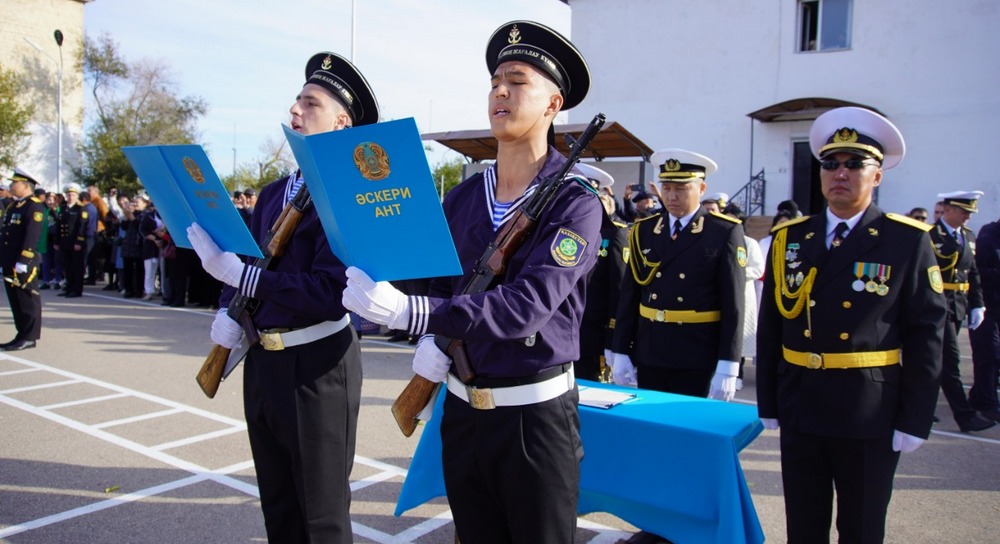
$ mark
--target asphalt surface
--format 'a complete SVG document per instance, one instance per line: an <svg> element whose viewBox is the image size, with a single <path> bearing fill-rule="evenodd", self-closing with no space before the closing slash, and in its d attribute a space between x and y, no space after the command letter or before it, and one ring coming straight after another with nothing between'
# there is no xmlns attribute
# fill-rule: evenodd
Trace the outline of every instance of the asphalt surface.
<svg viewBox="0 0 1000 544"><path fill-rule="evenodd" d="M213 312L197 308L176 309L108 294L99 287L88 287L84 297L67 300L44 290L44 334L35 349L0 354L0 543L58 543L266 542L242 411L240 368L222 385L216 399L206 399L193 379L212 346L208 337ZM975 434L960 433L942 396L937 411L941 419L927 444L901 459L887 525L887 542L1000 542L1000 426ZM392 512L421 430L410 438L401 436L388 409L410 377L411 346L373 336L362 339L365 375L357 456L352 476L355 541L379 543L453 543L453 528L446 500L439 499L395 518ZM768 542L784 542L784 519L777 432L766 431L741 453L741 462ZM608 513L581 516L577 542L612 543L629 536L635 528ZM0 342L13 338L14 328L5 300L0 295ZM748 367L744 390L737 393L737 402L754 403L754 368ZM963 332L963 378L968 386L972 378L967 337Z"/></svg>

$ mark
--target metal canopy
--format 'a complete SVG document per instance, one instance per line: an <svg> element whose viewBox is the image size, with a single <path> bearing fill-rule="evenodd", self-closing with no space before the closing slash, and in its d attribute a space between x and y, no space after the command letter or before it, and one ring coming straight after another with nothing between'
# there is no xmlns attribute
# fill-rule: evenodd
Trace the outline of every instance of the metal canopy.
<svg viewBox="0 0 1000 544"><path fill-rule="evenodd" d="M584 153L582 157L598 160L610 157L641 157L647 162L653 150L615 121L607 121ZM430 140L435 141L467 157L474 162L497 159L497 142L490 130L478 130L454 131L425 134L421 135L422 140ZM587 126L587 123L554 126L556 138L555 147L565 155L570 152L563 135L569 133L578 139Z"/></svg>
<svg viewBox="0 0 1000 544"><path fill-rule="evenodd" d="M840 107L853 106L867 109L883 115L879 110L870 106L838 99L817 97L794 99L775 104L748 114L748 117L761 122L777 122L813 120L823 113L832 109Z"/></svg>

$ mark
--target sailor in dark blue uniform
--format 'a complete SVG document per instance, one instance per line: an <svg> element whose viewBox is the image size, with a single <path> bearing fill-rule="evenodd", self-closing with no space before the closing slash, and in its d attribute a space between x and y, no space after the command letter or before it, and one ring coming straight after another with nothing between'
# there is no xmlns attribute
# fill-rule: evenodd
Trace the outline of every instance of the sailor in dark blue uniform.
<svg viewBox="0 0 1000 544"><path fill-rule="evenodd" d="M467 279L459 276L432 281L430 295L405 297L385 282L374 284L362 270L349 268L345 304L366 318L410 333L443 335L464 341L475 377L468 387L449 372L450 361L427 336L418 344L413 370L433 382L447 381L448 392L441 426L445 485L460 541L474 543L570 543L574 538L582 445L580 439L573 362L579 355L579 330L584 308L586 274L595 262L600 247L601 205L586 180L567 181L538 220L536 228L512 258L499 286L473 296L460 294ZM447 194L443 206L463 269L469 274L500 228L533 193L541 181L557 173L567 160L550 145L555 114L579 104L588 93L590 78L585 60L570 42L553 30L531 21L514 21L499 27L488 42L486 59L492 80L488 110L492 131L498 142L497 162L484 172L471 177Z"/></svg>
<svg viewBox="0 0 1000 544"><path fill-rule="evenodd" d="M664 212L636 222L630 236L630 272L623 281L613 343L613 376L616 383L625 384L637 380L640 388L730 401L734 395L742 349L747 252L743 231L739 221L728 216L705 211L700 205L706 186L706 177L717 170L714 161L699 153L673 148L654 153L651 161L658 166Z"/></svg>
<svg viewBox="0 0 1000 544"><path fill-rule="evenodd" d="M37 182L31 177L16 169L9 187L14 200L4 210L0 227L0 265L7 297L12 311L16 334L13 340L0 345L0 351L14 351L33 348L40 337L41 329L42 304L38 289L40 256L38 252L39 239L47 225L44 201L34 196L33 192Z"/></svg>
<svg viewBox="0 0 1000 544"><path fill-rule="evenodd" d="M617 220L615 213L615 198L605 190L614 185L614 178L605 171L590 164L579 163L575 169L585 176L598 191L605 211L601 228L601 243L596 264L588 275L586 304L580 334L580 357L575 366L576 377L596 381L604 377L606 382L610 380L610 365L607 361L611 355L612 335L616 325L616 316L621 282L626 272L629 254L628 245L628 225Z"/></svg>
<svg viewBox="0 0 1000 544"><path fill-rule="evenodd" d="M971 214L976 212L978 199L985 193L981 191L955 191L936 195L944 204L942 215L936 222L930 232L936 258L941 271L948 314L944 329L941 389L948 402L955 420L962 432L981 431L994 426L995 422L981 416L972 408L966 395L959 368L960 360L958 337L962 322L968 317L968 325L970 332L982 325L985 314L985 306L980 278L975 259L976 243L973 231L966 226Z"/></svg>
<svg viewBox="0 0 1000 544"><path fill-rule="evenodd" d="M352 542L349 477L355 453L356 427L360 404L362 373L358 340L340 298L346 282L345 265L333 255L314 206L308 206L282 256L267 269L243 264L233 253L223 253L196 223L187 232L207 272L226 284L220 299L220 309L212 328L212 340L224 347L236 347L243 333L240 327L225 312L237 291L258 301L252 319L263 341L248 352L244 380L244 406L269 542ZM378 122L379 114L374 94L362 74L348 61L337 54L324 52L311 57L306 66L306 82L290 110L292 130L308 135ZM265 239L269 230L306 181L297 173L263 187L249 227L258 243Z"/></svg>
<svg viewBox="0 0 1000 544"><path fill-rule="evenodd" d="M942 278L927 231L932 227L901 215L883 213L873 202L873 190L882 182L883 170L898 165L906 149L898 129L882 116L863 108L832 109L816 119L809 134L813 155L821 161L821 188L828 205L827 212L786 222L773 228L774 237L769 253L758 328L757 389L759 415L767 429L781 428L780 445L788 543L829 542L834 493L837 498L837 530L841 542L882 542L899 453L915 450L929 435L940 382L943 326L946 314Z"/></svg>

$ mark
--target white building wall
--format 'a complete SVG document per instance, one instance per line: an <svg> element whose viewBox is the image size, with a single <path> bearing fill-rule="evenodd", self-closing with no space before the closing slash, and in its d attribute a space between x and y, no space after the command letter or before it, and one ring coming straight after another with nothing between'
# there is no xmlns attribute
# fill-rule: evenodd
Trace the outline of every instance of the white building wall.
<svg viewBox="0 0 1000 544"><path fill-rule="evenodd" d="M593 83L588 99L570 113L570 123L586 122L596 111L603 111L654 148L681 147L707 154L720 164L719 172L709 178L709 191L736 192L755 171L766 169L768 214L778 202L791 196L791 141L805 139L811 122L754 124L751 158L751 123L746 114L786 100L808 97L834 98L864 104L880 110L896 123L906 140L909 152L901 165L887 172L878 200L882 209L904 213L914 206L932 207L937 193L961 188L986 190L987 196L979 203L983 211L972 219L973 229L1000 216L1000 177L992 164L994 134L1000 127L1000 33L993 28L1000 19L1000 1L854 0L850 51L796 53L798 2L791 0L572 0L572 41L582 50L592 69Z"/></svg>
<svg viewBox="0 0 1000 544"><path fill-rule="evenodd" d="M0 0L0 64L24 75L28 88L25 98L35 105L35 115L28 128L31 133L24 159L17 166L35 177L45 189L62 191L57 186L56 166L58 161L57 129L58 79L60 52L53 35L57 28L65 35L62 47L62 114L63 134L61 180L63 186L72 180L71 167L80 165L76 147L82 136L83 118L83 97L82 76L77 66L84 33L84 6L89 0ZM38 46L43 52L37 51L26 39Z"/></svg>

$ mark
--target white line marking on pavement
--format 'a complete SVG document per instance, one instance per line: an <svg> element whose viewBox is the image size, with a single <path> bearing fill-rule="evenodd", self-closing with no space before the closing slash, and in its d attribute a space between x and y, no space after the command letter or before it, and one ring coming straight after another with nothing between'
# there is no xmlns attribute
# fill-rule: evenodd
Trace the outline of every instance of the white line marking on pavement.
<svg viewBox="0 0 1000 544"><path fill-rule="evenodd" d="M8 371L0 372L0 377L4 377L18 374L34 372L38 372L40 370L33 368L26 368L24 369L20 369Z"/></svg>
<svg viewBox="0 0 1000 544"><path fill-rule="evenodd" d="M156 451L161 451L204 441L244 431L244 429L237 427L230 427L232 428L223 429L166 443L149 447Z"/></svg>
<svg viewBox="0 0 1000 544"><path fill-rule="evenodd" d="M79 380L65 380L67 381L44 383L46 384L37 384L33 386L28 386L6 390L0 390L0 395L5 395L44 389L49 388L61 387L67 385L71 385L81 383Z"/></svg>
<svg viewBox="0 0 1000 544"><path fill-rule="evenodd" d="M116 393L108 395L88 398L38 407L43 410L52 410L67 407L99 402L130 396L126 393Z"/></svg>
<svg viewBox="0 0 1000 544"><path fill-rule="evenodd" d="M93 428L98 429L102 429L114 426L127 424L171 415L183 412L183 410L179 408L171 408L166 410L115 420L93 425Z"/></svg>

